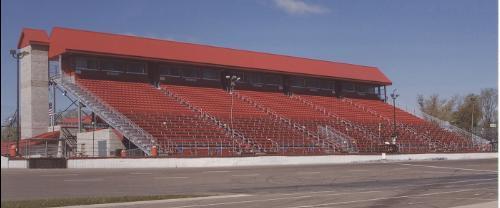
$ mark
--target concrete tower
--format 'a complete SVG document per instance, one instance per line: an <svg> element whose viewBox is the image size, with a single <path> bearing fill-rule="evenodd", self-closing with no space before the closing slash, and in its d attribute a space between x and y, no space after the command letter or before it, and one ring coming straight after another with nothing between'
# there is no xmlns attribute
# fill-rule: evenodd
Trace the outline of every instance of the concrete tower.
<svg viewBox="0 0 500 208"><path fill-rule="evenodd" d="M21 138L23 139L30 138L39 134L47 132L49 124L48 105L48 59L49 39L46 32L42 30L28 29L23 29L18 45L19 50L29 52L20 61L20 118Z"/></svg>

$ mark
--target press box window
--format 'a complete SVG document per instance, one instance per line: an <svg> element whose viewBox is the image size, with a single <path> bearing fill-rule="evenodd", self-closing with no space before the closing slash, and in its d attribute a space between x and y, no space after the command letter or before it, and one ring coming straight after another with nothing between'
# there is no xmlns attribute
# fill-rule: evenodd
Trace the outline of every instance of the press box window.
<svg viewBox="0 0 500 208"><path fill-rule="evenodd" d="M205 69L203 70L202 71L202 78L206 80L218 80L220 79L220 75L219 71L215 70Z"/></svg>
<svg viewBox="0 0 500 208"><path fill-rule="evenodd" d="M290 79L290 84L292 87L296 87L303 88L305 87L305 82L304 78L303 78L294 77Z"/></svg>
<svg viewBox="0 0 500 208"><path fill-rule="evenodd" d="M182 77L187 78L199 78L198 74L198 70L190 68L182 68L181 71Z"/></svg>
<svg viewBox="0 0 500 208"><path fill-rule="evenodd" d="M102 60L101 63L101 69L105 71L117 71L116 67L114 63L114 61L110 60Z"/></svg>
<svg viewBox="0 0 500 208"><path fill-rule="evenodd" d="M127 72L129 73L140 74L145 74L145 65L141 63L130 63L129 65L128 63L128 68Z"/></svg>
<svg viewBox="0 0 500 208"><path fill-rule="evenodd" d="M355 90L355 87L353 83L343 83L342 86L343 91L352 92L356 91Z"/></svg>
<svg viewBox="0 0 500 208"><path fill-rule="evenodd" d="M93 58L79 57L76 60L76 67L74 67L78 70L98 70L98 63L97 59Z"/></svg>
<svg viewBox="0 0 500 208"><path fill-rule="evenodd" d="M356 91L360 93L367 94L367 93L370 94L375 94L376 90L376 87L374 86L368 85L364 85L360 84L356 86Z"/></svg>
<svg viewBox="0 0 500 208"><path fill-rule="evenodd" d="M175 67L169 66L162 66L160 69L160 75L163 76L180 77L179 69Z"/></svg>
<svg viewBox="0 0 500 208"><path fill-rule="evenodd" d="M87 68L87 62L85 58L79 57L76 60L76 67L74 67L78 70L86 70Z"/></svg>

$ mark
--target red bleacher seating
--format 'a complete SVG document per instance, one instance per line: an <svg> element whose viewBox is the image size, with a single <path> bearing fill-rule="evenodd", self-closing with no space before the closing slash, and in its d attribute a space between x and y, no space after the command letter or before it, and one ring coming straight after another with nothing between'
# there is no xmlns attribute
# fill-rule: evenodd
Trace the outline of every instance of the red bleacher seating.
<svg viewBox="0 0 500 208"><path fill-rule="evenodd" d="M323 153L327 150L307 134L301 133L270 115L261 108L257 107L240 97L246 97L261 106L296 124L302 125L308 131L319 135L319 127L327 126L348 136L361 152L376 152L378 146L390 141L393 130L393 106L378 100L362 99L356 98L346 99L329 96L311 95L298 95L288 96L280 92L245 90L238 90L231 94L221 88L177 85L164 83L159 86L163 89L157 89L147 82L147 77L124 81L91 79L81 77L76 79L78 84L126 116L136 124L151 134L161 145L165 140L175 144L174 150L185 155L206 156L230 155L241 148L238 141L225 130L212 122L202 118L200 114L185 106L173 97L165 93L165 89L200 110L216 118L251 141L257 151L270 153L301 154ZM470 146L469 140L421 119L400 109L396 109L398 139L397 141L401 152L451 151L468 151Z"/></svg>
<svg viewBox="0 0 500 208"><path fill-rule="evenodd" d="M249 104L239 99L225 91L219 88L201 87L197 87L162 84L162 87L182 97L190 103L200 108L204 111L220 119L227 124L233 129L240 132L248 138L254 141L262 151L288 151L292 152L297 151L313 151L314 147L318 151L320 151L307 136L295 132L287 126L280 123L274 120L264 112ZM231 103L233 103L233 111L231 120Z"/></svg>
<svg viewBox="0 0 500 208"><path fill-rule="evenodd" d="M155 88L150 84L140 79L133 82L106 80L84 79L77 79L78 83L108 104L126 116L132 121L155 137L161 145L166 139L176 144L175 151L184 153L183 155L197 151L201 151L202 147L210 148L214 151L218 151L222 154L220 149L230 151L234 145L231 140L221 128L198 117L194 112L178 103L174 99L167 96L161 91Z"/></svg>

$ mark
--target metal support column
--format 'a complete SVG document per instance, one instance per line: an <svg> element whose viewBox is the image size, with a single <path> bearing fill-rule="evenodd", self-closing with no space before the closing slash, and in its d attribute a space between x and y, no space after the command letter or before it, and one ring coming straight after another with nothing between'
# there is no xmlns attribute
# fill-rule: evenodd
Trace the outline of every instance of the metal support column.
<svg viewBox="0 0 500 208"><path fill-rule="evenodd" d="M386 86L384 86L384 102L387 102L387 93Z"/></svg>
<svg viewBox="0 0 500 208"><path fill-rule="evenodd" d="M81 113L82 115L82 104L79 100L78 103L78 131L79 133L82 132L82 118L80 117L82 117Z"/></svg>
<svg viewBox="0 0 500 208"><path fill-rule="evenodd" d="M54 133L55 129L55 123L56 107L56 88L55 83L52 82L52 93L53 91L52 99L53 97L52 104L52 111L51 120L52 130Z"/></svg>

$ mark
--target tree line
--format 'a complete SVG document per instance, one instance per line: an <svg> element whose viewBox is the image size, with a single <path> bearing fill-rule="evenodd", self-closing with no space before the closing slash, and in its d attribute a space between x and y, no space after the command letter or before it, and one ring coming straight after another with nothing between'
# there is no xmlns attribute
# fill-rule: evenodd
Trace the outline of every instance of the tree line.
<svg viewBox="0 0 500 208"><path fill-rule="evenodd" d="M455 95L448 98L443 98L436 94L428 96L418 95L417 100L419 108L422 112L448 122L453 125L487 139L495 142L498 138L498 127L491 127L497 125L498 125L498 90L494 88L483 88L479 94L472 93L464 95Z"/></svg>

